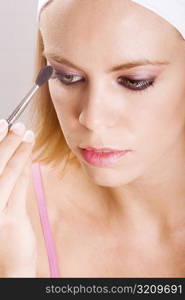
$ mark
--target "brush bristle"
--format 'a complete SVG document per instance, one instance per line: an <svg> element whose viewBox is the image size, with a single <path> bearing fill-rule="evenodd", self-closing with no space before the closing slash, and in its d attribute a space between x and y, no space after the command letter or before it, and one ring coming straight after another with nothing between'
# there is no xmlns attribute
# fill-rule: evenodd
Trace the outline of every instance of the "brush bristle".
<svg viewBox="0 0 185 300"><path fill-rule="evenodd" d="M49 80L52 75L53 71L53 67L49 66L44 66L46 67L43 67L39 73L35 82L37 85L41 87L41 86Z"/></svg>

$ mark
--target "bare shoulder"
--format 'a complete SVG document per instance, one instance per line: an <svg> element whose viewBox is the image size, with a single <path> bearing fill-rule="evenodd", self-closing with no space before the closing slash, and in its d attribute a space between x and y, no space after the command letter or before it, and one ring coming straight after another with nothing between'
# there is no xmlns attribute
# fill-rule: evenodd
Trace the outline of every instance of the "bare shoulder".
<svg viewBox="0 0 185 300"><path fill-rule="evenodd" d="M69 177L71 173L69 169L72 167L66 167L66 161L62 160L59 165L55 167L54 168L52 164L45 164L41 162L41 164L39 161L40 172L44 195L47 203L46 204L49 208L53 203L53 206L55 202L54 200L58 198L63 190L64 192L68 185L69 181ZM35 216L39 216L38 211L35 186L34 179L34 169L30 167L29 182L27 190L27 209L30 216L31 218L33 215L33 221L35 221ZM54 211L56 207L52 206L52 211ZM33 156L32 163L32 167L34 163L34 158ZM73 170L72 174L74 174Z"/></svg>
<svg viewBox="0 0 185 300"><path fill-rule="evenodd" d="M65 183L60 178L60 185L59 183L58 174L58 170L53 168L49 165L47 164L39 163L40 173L40 177L43 189L44 196L46 203L47 206L54 202L55 197L57 197L57 193L60 191L56 188L60 186L60 190L65 188ZM32 161L32 168L30 168L29 181L27 189L27 211L36 230L38 228L38 224L40 224L38 205L38 204L36 192L35 180L34 182L35 176L33 166L34 161L33 163Z"/></svg>
<svg viewBox="0 0 185 300"><path fill-rule="evenodd" d="M62 221L63 219L62 227L63 233L65 230L64 222L66 213L66 198L64 195L62 198L63 201L60 201L61 197L61 194L63 195L67 194L66 190L70 190L69 181L71 185L71 178L73 178L74 172L73 170L72 173L69 167L64 176L61 177L58 171L61 167L62 165L59 166L60 168L54 168L49 165L39 163L41 173L41 177L46 204L50 222L51 226L55 239L56 237L55 228L58 228L58 225L56 226L58 218L58 214L62 214ZM39 212L38 202L36 196L36 192L33 178L34 180L33 168L30 168L29 181L26 198L27 196L27 212L29 217L36 237L37 243L38 262L37 271L37 277L50 277L48 260L47 256L47 252L44 239L40 217ZM57 204L60 202L60 205Z"/></svg>
<svg viewBox="0 0 185 300"><path fill-rule="evenodd" d="M26 201L27 212L36 238L37 244L38 263L37 266L37 277L50 277L50 274L47 254L47 250L45 244L40 217L38 203L36 195L36 191L34 183L34 179L33 168L30 168L29 180L29 184L28 184L26 197L27 197ZM43 190L47 207L54 201L55 193L52 192L55 190L56 180L55 173L49 165L39 164L41 173L41 178L43 186ZM49 217L52 224L52 216L51 214L53 210L49 209L50 216Z"/></svg>

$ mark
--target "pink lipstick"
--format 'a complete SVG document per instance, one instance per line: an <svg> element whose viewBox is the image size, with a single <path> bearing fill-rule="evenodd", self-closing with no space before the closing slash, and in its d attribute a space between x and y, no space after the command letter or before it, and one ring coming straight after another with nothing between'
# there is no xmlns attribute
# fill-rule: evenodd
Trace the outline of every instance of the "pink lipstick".
<svg viewBox="0 0 185 300"><path fill-rule="evenodd" d="M90 147L84 149L80 148L81 152L82 155L85 160L85 161L94 166L100 166L98 167L104 166L108 166L113 164L122 158L122 156L126 154L129 150L114 150L109 148L105 148L97 149Z"/></svg>

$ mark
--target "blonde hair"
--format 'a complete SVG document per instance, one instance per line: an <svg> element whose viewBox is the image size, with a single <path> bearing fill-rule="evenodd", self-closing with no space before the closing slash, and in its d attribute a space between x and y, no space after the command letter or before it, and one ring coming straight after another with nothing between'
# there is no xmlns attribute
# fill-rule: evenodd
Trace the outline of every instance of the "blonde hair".
<svg viewBox="0 0 185 300"><path fill-rule="evenodd" d="M75 163L79 166L79 161L68 146L66 142L51 98L49 90L48 83L46 83L39 89L29 105L29 121L31 128L34 132L36 136L36 140L33 149L32 153L33 157L33 162L40 162L46 164L52 164L53 167L59 166L59 170L62 165L62 173L63 175L67 165ZM42 54L44 49L44 46L42 36L40 30L38 29L36 41L35 56L34 75L33 82L35 82L37 76L41 68L47 64L46 60Z"/></svg>

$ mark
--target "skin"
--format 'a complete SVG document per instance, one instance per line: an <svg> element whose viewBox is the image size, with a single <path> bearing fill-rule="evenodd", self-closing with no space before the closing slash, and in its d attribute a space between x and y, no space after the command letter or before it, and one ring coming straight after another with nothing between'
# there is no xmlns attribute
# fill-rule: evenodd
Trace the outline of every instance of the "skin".
<svg viewBox="0 0 185 300"><path fill-rule="evenodd" d="M80 175L82 180L88 187L89 195L94 195L93 199L80 197L72 200L74 206L81 207L83 212L94 214L105 224L109 224L117 230L122 224L128 231L145 232L149 228L152 237L157 239L162 235L165 240L169 237L181 240L185 233L185 130L185 44L178 34L173 26L151 11L130 1L115 0L82 1L78 0L55 0L41 13L40 28L44 43L44 52L48 63L56 68L58 72L71 72L74 76L71 81L85 79L71 86L63 84L57 79L49 80L49 88L52 100L63 132L68 145L79 160L82 168ZM131 151L114 165L107 167L95 167L85 163L77 147L84 146L111 147L115 149L130 149ZM117 80L121 76L128 76L132 79L138 80L155 78L154 85L142 91L129 90L126 86L119 84ZM165 63L156 65L148 64L112 72L108 71L114 66L136 60L143 59ZM67 59L79 67L71 67L66 63L58 63L51 57L51 53Z"/></svg>

